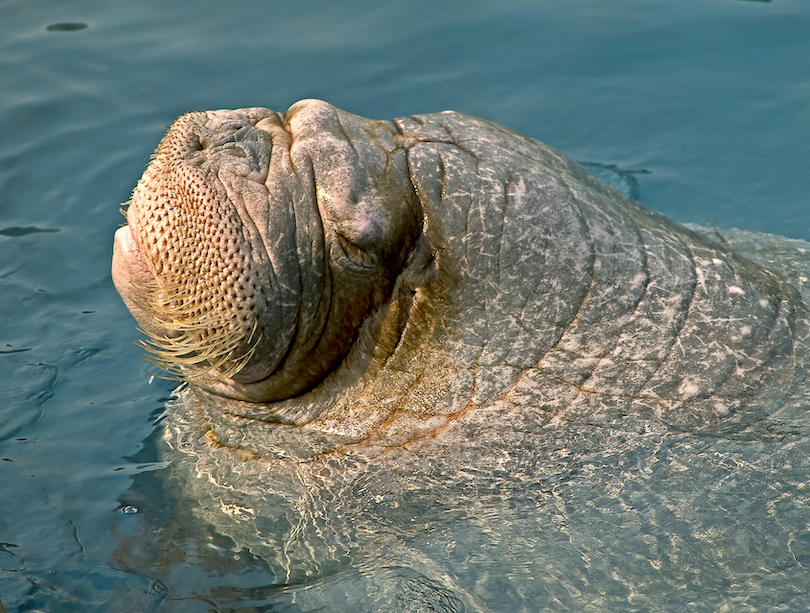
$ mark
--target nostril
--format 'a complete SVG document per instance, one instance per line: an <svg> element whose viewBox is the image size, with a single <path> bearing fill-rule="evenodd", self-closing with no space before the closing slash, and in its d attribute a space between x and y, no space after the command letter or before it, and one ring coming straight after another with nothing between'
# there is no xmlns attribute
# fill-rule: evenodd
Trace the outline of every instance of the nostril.
<svg viewBox="0 0 810 613"><path fill-rule="evenodd" d="M200 135L197 130L193 130L186 134L185 143L186 150L190 153L201 151L206 148L204 144Z"/></svg>

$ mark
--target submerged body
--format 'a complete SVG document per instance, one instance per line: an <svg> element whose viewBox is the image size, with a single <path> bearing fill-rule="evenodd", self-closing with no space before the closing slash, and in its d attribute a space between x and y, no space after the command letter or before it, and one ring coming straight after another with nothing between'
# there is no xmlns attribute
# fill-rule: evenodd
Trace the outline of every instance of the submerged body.
<svg viewBox="0 0 810 613"><path fill-rule="evenodd" d="M113 272L117 288L152 341L157 361L191 383L170 409L167 443L186 495L199 501L194 514L266 560L280 581L295 582L326 573L353 561L381 556L435 577L438 572L464 608L487 608L497 601L475 591L475 548L487 541L497 548L505 569L537 565L520 590L514 582L508 594L518 602L525 587L544 584L541 527L556 521L548 503L573 483L589 484L571 494L604 496L606 474L623 486L678 481L676 469L659 461L694 432L731 447L790 438L804 414L808 330L801 264L778 273L736 253L729 244L669 222L591 176L579 165L544 145L485 121L449 112L380 122L357 117L318 101L302 101L283 115L262 108L185 115L170 131L132 196L127 225L117 233ZM744 564L735 556L714 562L721 577ZM668 548L637 535L638 555ZM609 555L625 546L609 538L593 548ZM759 255L767 266L785 260L773 250ZM453 537L418 539L440 525ZM452 540L461 550L439 554Z"/></svg>

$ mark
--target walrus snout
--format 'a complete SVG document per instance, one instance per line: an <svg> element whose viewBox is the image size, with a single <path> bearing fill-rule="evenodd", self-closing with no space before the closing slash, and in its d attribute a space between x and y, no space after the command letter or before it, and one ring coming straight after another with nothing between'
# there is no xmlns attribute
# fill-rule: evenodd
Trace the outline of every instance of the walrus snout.
<svg viewBox="0 0 810 613"><path fill-rule="evenodd" d="M286 117L267 108L255 108L188 113L173 124L133 193L127 213L128 225L117 234L113 268L116 286L148 338L145 344L155 364L218 395L263 402L293 397L323 380L347 355L364 321L384 304L420 233L422 220L408 173L405 152L394 139L396 131L389 123L359 118L320 101L303 101L292 106Z"/></svg>

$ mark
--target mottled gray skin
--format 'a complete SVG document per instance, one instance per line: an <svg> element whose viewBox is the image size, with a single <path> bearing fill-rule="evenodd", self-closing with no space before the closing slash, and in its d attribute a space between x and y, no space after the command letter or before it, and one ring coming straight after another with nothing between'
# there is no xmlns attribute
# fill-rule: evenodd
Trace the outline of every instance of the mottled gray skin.
<svg viewBox="0 0 810 613"><path fill-rule="evenodd" d="M171 407L166 440L186 495L200 502L195 514L266 560L281 582L309 580L361 559L395 560L441 581L468 609L498 607L499 596L462 578L482 571L456 565L445 549L471 533L480 545L495 530L493 547L513 542L501 555L501 573L543 562L541 528L555 517L545 501L587 467L638 454L636 474L649 476L653 457L683 431L741 441L790 436L788 426L803 416L808 326L800 272L789 285L781 276L703 234L679 226L622 195L550 147L488 122L451 112L385 121L365 120L318 101L302 101L283 116L262 108L188 115L163 139L170 164L156 158L132 198L127 226L118 231L113 268L116 285L141 326L154 337L177 335L149 311L149 299L131 285L161 289L161 274L181 259L178 243L207 238L155 225L149 216L175 205L177 189L151 189L165 170L190 164L211 194L201 201L220 206L239 240L224 241L214 262L232 262L243 254L252 291L235 291L230 313L261 338L255 348L242 337L232 349L232 363L244 354L244 368L194 378L200 363L179 371L193 383ZM165 287L198 287L207 271L196 262L188 280L173 278ZM186 150L189 120L208 136ZM447 524L455 526L447 542L424 536ZM239 299L250 298L253 316L240 313ZM780 261L776 250L758 256L767 263ZM577 588L599 582L584 572ZM533 602L518 588L509 598ZM612 541L592 548L610 554Z"/></svg>

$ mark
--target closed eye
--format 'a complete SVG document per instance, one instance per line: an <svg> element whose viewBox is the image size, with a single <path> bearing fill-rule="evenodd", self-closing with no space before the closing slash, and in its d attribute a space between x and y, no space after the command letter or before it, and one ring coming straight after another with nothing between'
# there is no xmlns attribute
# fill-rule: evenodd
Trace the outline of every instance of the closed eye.
<svg viewBox="0 0 810 613"><path fill-rule="evenodd" d="M352 242L339 232L335 232L338 238L338 242L343 252L350 261L357 266L363 268L372 268L374 265L374 256Z"/></svg>

